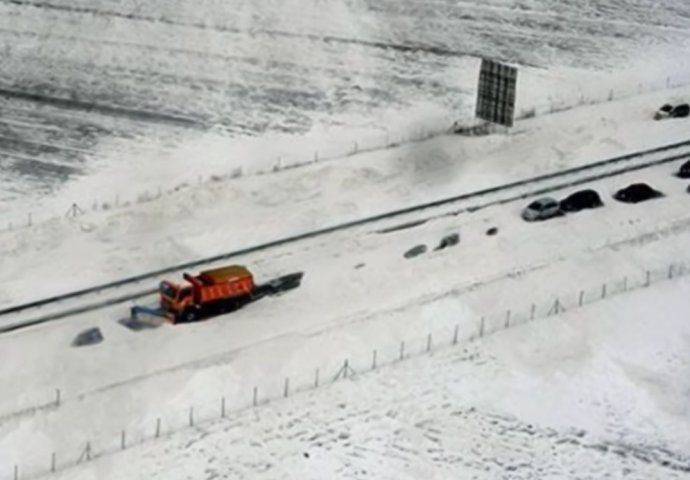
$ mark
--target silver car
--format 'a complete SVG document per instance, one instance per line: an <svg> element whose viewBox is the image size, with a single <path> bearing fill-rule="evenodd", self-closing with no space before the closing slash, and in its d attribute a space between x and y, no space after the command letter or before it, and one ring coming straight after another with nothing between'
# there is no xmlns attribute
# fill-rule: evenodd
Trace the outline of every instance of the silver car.
<svg viewBox="0 0 690 480"><path fill-rule="evenodd" d="M561 213L558 201L550 197L544 197L531 202L522 212L522 218L527 221L535 221L548 219L560 215Z"/></svg>

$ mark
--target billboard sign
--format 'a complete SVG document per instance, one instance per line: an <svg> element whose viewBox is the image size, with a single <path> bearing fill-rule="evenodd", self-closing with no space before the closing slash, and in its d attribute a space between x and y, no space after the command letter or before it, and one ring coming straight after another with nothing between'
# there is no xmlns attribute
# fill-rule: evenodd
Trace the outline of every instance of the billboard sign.
<svg viewBox="0 0 690 480"><path fill-rule="evenodd" d="M479 77L476 107L476 116L481 119L512 128L516 97L517 69L491 60L483 59L481 65Z"/></svg>

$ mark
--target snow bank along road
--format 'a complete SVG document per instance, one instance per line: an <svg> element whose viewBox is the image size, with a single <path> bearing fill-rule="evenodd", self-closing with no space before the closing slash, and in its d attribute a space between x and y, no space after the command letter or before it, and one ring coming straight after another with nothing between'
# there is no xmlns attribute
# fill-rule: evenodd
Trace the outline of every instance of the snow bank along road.
<svg viewBox="0 0 690 480"><path fill-rule="evenodd" d="M536 322L471 343L424 356L261 407L234 413L224 420L208 423L70 469L57 475L56 480L124 480L159 477L174 480L190 478L220 478L262 480L285 478L285 472L298 479L345 478L415 480L420 478L529 479L561 479L624 478L637 480L686 478L690 469L689 421L685 407L690 361L685 301L690 293L690 281L657 285L540 322ZM662 304L664 315L657 315Z"/></svg>
<svg viewBox="0 0 690 480"><path fill-rule="evenodd" d="M16 215L16 210L67 209L72 201L71 180L89 180L118 165L125 172L137 169L139 178L160 179L163 170L170 185L190 181L188 167L170 167L175 150L198 142L201 132L189 123L216 128L226 139L287 132L331 136L330 142L346 136L361 143L373 133L378 137L392 127L393 137L420 126L422 116L453 121L471 110L480 56L521 63L520 112L575 98L605 98L610 89L637 93L639 84L651 81L662 85L678 71L690 34L687 23L688 5L678 0L658 0L651 9L648 4L601 0L566 6L552 0L471 2L399 0L311 1L306 13L303 0L263 1L234 0L230 9L214 0L149 1L145 6L139 1L4 0L0 2L0 49L3 53L3 68L0 72L0 104L5 115L0 120L0 214ZM207 174L216 173L240 152L228 154L228 144L222 160L209 160L208 149L195 150L195 167ZM88 201L110 202L127 187L131 174L120 184L112 181L105 190L89 185L103 196ZM632 83L626 71L610 79L607 70L637 67ZM290 144L270 157L294 153L295 137ZM27 221L24 210L12 222ZM34 198L51 193L50 202ZM255 164L258 155L243 155ZM313 148L303 158L312 158Z"/></svg>
<svg viewBox="0 0 690 480"><path fill-rule="evenodd" d="M210 405L214 412L221 394L228 398L228 410L248 405L254 385L270 396L279 396L284 378L312 380L315 367L335 372L343 357L369 364L373 348L396 353L401 339L419 339L420 333L460 327L462 337L477 330L480 317L498 311L528 312L532 302L542 308L558 296L564 303L576 301L580 289L599 296L602 284L644 278L645 270L687 261L687 245L690 238L690 218L685 183L672 175L676 165L661 165L591 182L607 203L603 209L583 212L530 225L518 218L523 202L495 205L467 215L443 217L415 228L352 236L350 231L337 232L327 237L247 255L241 259L269 277L307 267L303 286L286 296L262 300L228 316L198 323L135 333L116 323L125 314L121 305L71 317L70 322L57 322L0 336L4 361L0 366L4 394L0 401L3 421L0 427L0 450L8 462L17 461L24 465L43 464L53 450L62 457L82 449L86 439L101 445L116 440L124 427L134 439L138 432L150 432L157 416L175 424L191 405ZM610 194L623 186L642 179L665 193L667 197L634 206L611 201ZM461 244L409 260L402 259L403 252L420 242L433 247L444 234L461 232ZM107 341L91 349L72 349L68 344L76 332L91 325L100 327ZM55 387L63 391L60 407L27 412L27 405L40 405L53 398ZM498 226L498 235L487 237L485 231Z"/></svg>
<svg viewBox="0 0 690 480"><path fill-rule="evenodd" d="M151 294L156 290L149 287L141 290L141 282L156 284L166 276L186 270L209 266L218 262L345 230L374 226L384 232L394 229L418 225L431 219L446 215L454 215L537 195L545 194L594 181L600 179L690 158L690 141L685 141L557 172L525 179L508 184L402 209L305 233L232 252L139 275L119 281L0 310L0 316L4 317L0 329L0 333L7 332L129 301ZM394 219L406 222L400 225L385 225Z"/></svg>

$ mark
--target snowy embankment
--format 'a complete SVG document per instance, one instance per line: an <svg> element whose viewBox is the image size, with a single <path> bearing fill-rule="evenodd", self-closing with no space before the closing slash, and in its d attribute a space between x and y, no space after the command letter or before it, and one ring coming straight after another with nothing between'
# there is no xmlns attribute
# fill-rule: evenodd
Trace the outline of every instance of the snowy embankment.
<svg viewBox="0 0 690 480"><path fill-rule="evenodd" d="M158 199L113 210L90 213L73 219L59 219L12 232L0 232L4 280L0 293L0 304L15 304L179 263L220 253L389 210L475 190L688 138L685 121L653 122L651 116L658 105L669 100L682 100L689 89L679 89L598 105L585 107L519 122L513 134L473 138L446 136L415 144L353 156L348 161L317 164L267 175L246 177L192 186L164 195ZM121 184L131 172L130 168L109 171L102 178L105 191L108 184ZM91 191L95 178L86 183L76 182L71 188L76 199ZM42 278L41 286L36 285L33 278Z"/></svg>
<svg viewBox="0 0 690 480"><path fill-rule="evenodd" d="M528 314L531 302L549 309L555 296L572 303L583 288L590 295L601 295L601 285L643 279L645 271L684 262L690 224L684 182L672 176L675 163L593 183L606 202L605 208L531 225L519 219L520 201L434 222L418 228L388 233L343 234L241 259L263 278L300 269L306 271L304 286L288 295L259 302L227 317L184 327L165 327L143 333L130 332L116 322L125 314L121 306L0 338L4 360L0 366L2 385L1 462L45 469L53 451L61 462L78 455L87 440L96 446L117 442L123 428L131 440L151 430L157 417L178 423L192 404L217 410L219 397L226 395L229 409L248 404L254 386L261 385L262 395L279 396L286 376L297 384L312 380L315 367L330 371L346 357L369 363L372 349L396 353L401 339L424 343L426 332L451 331L458 324L463 336L476 331L481 315L503 323L507 309L516 317ZM618 153L685 139L685 121L652 122L653 107L679 92L578 109L520 123L516 135L473 138L446 137L413 146L355 157L347 164L318 165L178 193L150 203L6 234L2 261L15 280L7 285L29 298L40 288L67 289L118 272L217 252L320 225L587 162ZM609 196L622 186L643 179L666 193L666 198L635 206L613 202ZM460 231L461 244L407 262L401 254L421 241L432 247L444 234ZM69 348L69 341L80 329L97 324L103 330L106 342L88 350ZM60 407L31 411L53 397L56 387L62 391ZM498 226L498 236L486 237L485 231ZM66 280L65 271L80 273Z"/></svg>
<svg viewBox="0 0 690 480"><path fill-rule="evenodd" d="M524 202L515 202L438 220L416 228L383 234L372 231L340 234L237 260L251 266L260 278L298 270L306 271L303 287L281 297L263 300L233 314L205 322L134 333L116 323L128 310L122 305L0 338L5 359L0 372L7 396L2 401L1 449L8 461L41 468L52 451L63 461L74 458L89 440L96 450L117 443L124 428L130 440L150 435L157 418L162 418L164 428L185 423L190 405L199 419L217 411L221 395L226 397L228 412L251 403L252 389L258 385L262 398L280 396L286 377L293 389L313 382L316 367L325 375L334 375L347 357L356 371L370 364L373 349L380 349L381 359L397 352L402 339L408 352L422 348L431 332L435 343L451 337L456 326L461 340L477 333L484 315L486 332L526 319L534 303L537 317L547 314L557 297L568 310L576 303L582 290L586 302L644 282L646 270L652 270L652 282L667 277L669 263L688 268L686 248L690 232L685 182L673 176L676 163L592 183L606 203L606 207L537 224L524 223L518 216ZM616 189L642 179L666 193L665 198L637 205L620 204L609 197ZM420 242L432 248L445 233L460 232L461 244L410 260L403 259L402 253ZM107 341L91 349L70 349L71 338L81 329L98 325ZM35 413L25 409L52 401L56 387L62 391L61 404ZM498 235L485 236L488 227L498 227Z"/></svg>
<svg viewBox="0 0 690 480"><path fill-rule="evenodd" d="M305 479L344 478L417 479L421 477L524 478L599 478L662 479L685 478L690 470L690 419L686 400L690 392L690 327L685 314L690 285L687 278L627 294L546 320L533 322L466 345L451 347L375 371L353 375L330 386L231 415L227 418L95 460L55 477L73 480L151 478L158 475L171 479L199 477L242 479L284 478L286 474Z"/></svg>
<svg viewBox="0 0 690 480"><path fill-rule="evenodd" d="M17 0L0 2L0 50L5 51L0 79L2 118L0 122L0 230L64 216L74 202L87 211L134 203L215 176L243 174L347 155L352 151L384 146L443 129L454 121L472 118L479 58L488 57L520 64L517 116L549 111L686 83L690 68L683 62L690 33L686 20L689 6L676 0L659 0L652 9L645 4L604 0L566 4L549 0L475 2L398 0L309 2L305 11L304 0L262 1L234 0L231 8L214 0L136 1ZM20 94L36 95L30 102Z"/></svg>

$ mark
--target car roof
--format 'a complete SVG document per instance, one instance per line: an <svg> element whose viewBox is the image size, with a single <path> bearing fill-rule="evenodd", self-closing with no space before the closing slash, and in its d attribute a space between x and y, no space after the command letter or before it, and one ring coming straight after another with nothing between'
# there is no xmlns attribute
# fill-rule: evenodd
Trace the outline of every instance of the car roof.
<svg viewBox="0 0 690 480"><path fill-rule="evenodd" d="M579 190L569 195L571 197L577 195L588 194L595 193L593 194L598 194L595 190L591 189L582 189L584 190Z"/></svg>
<svg viewBox="0 0 690 480"><path fill-rule="evenodd" d="M541 204L539 205L554 203L558 203L554 198L550 197L542 197L537 199L530 203L530 205L532 205Z"/></svg>

